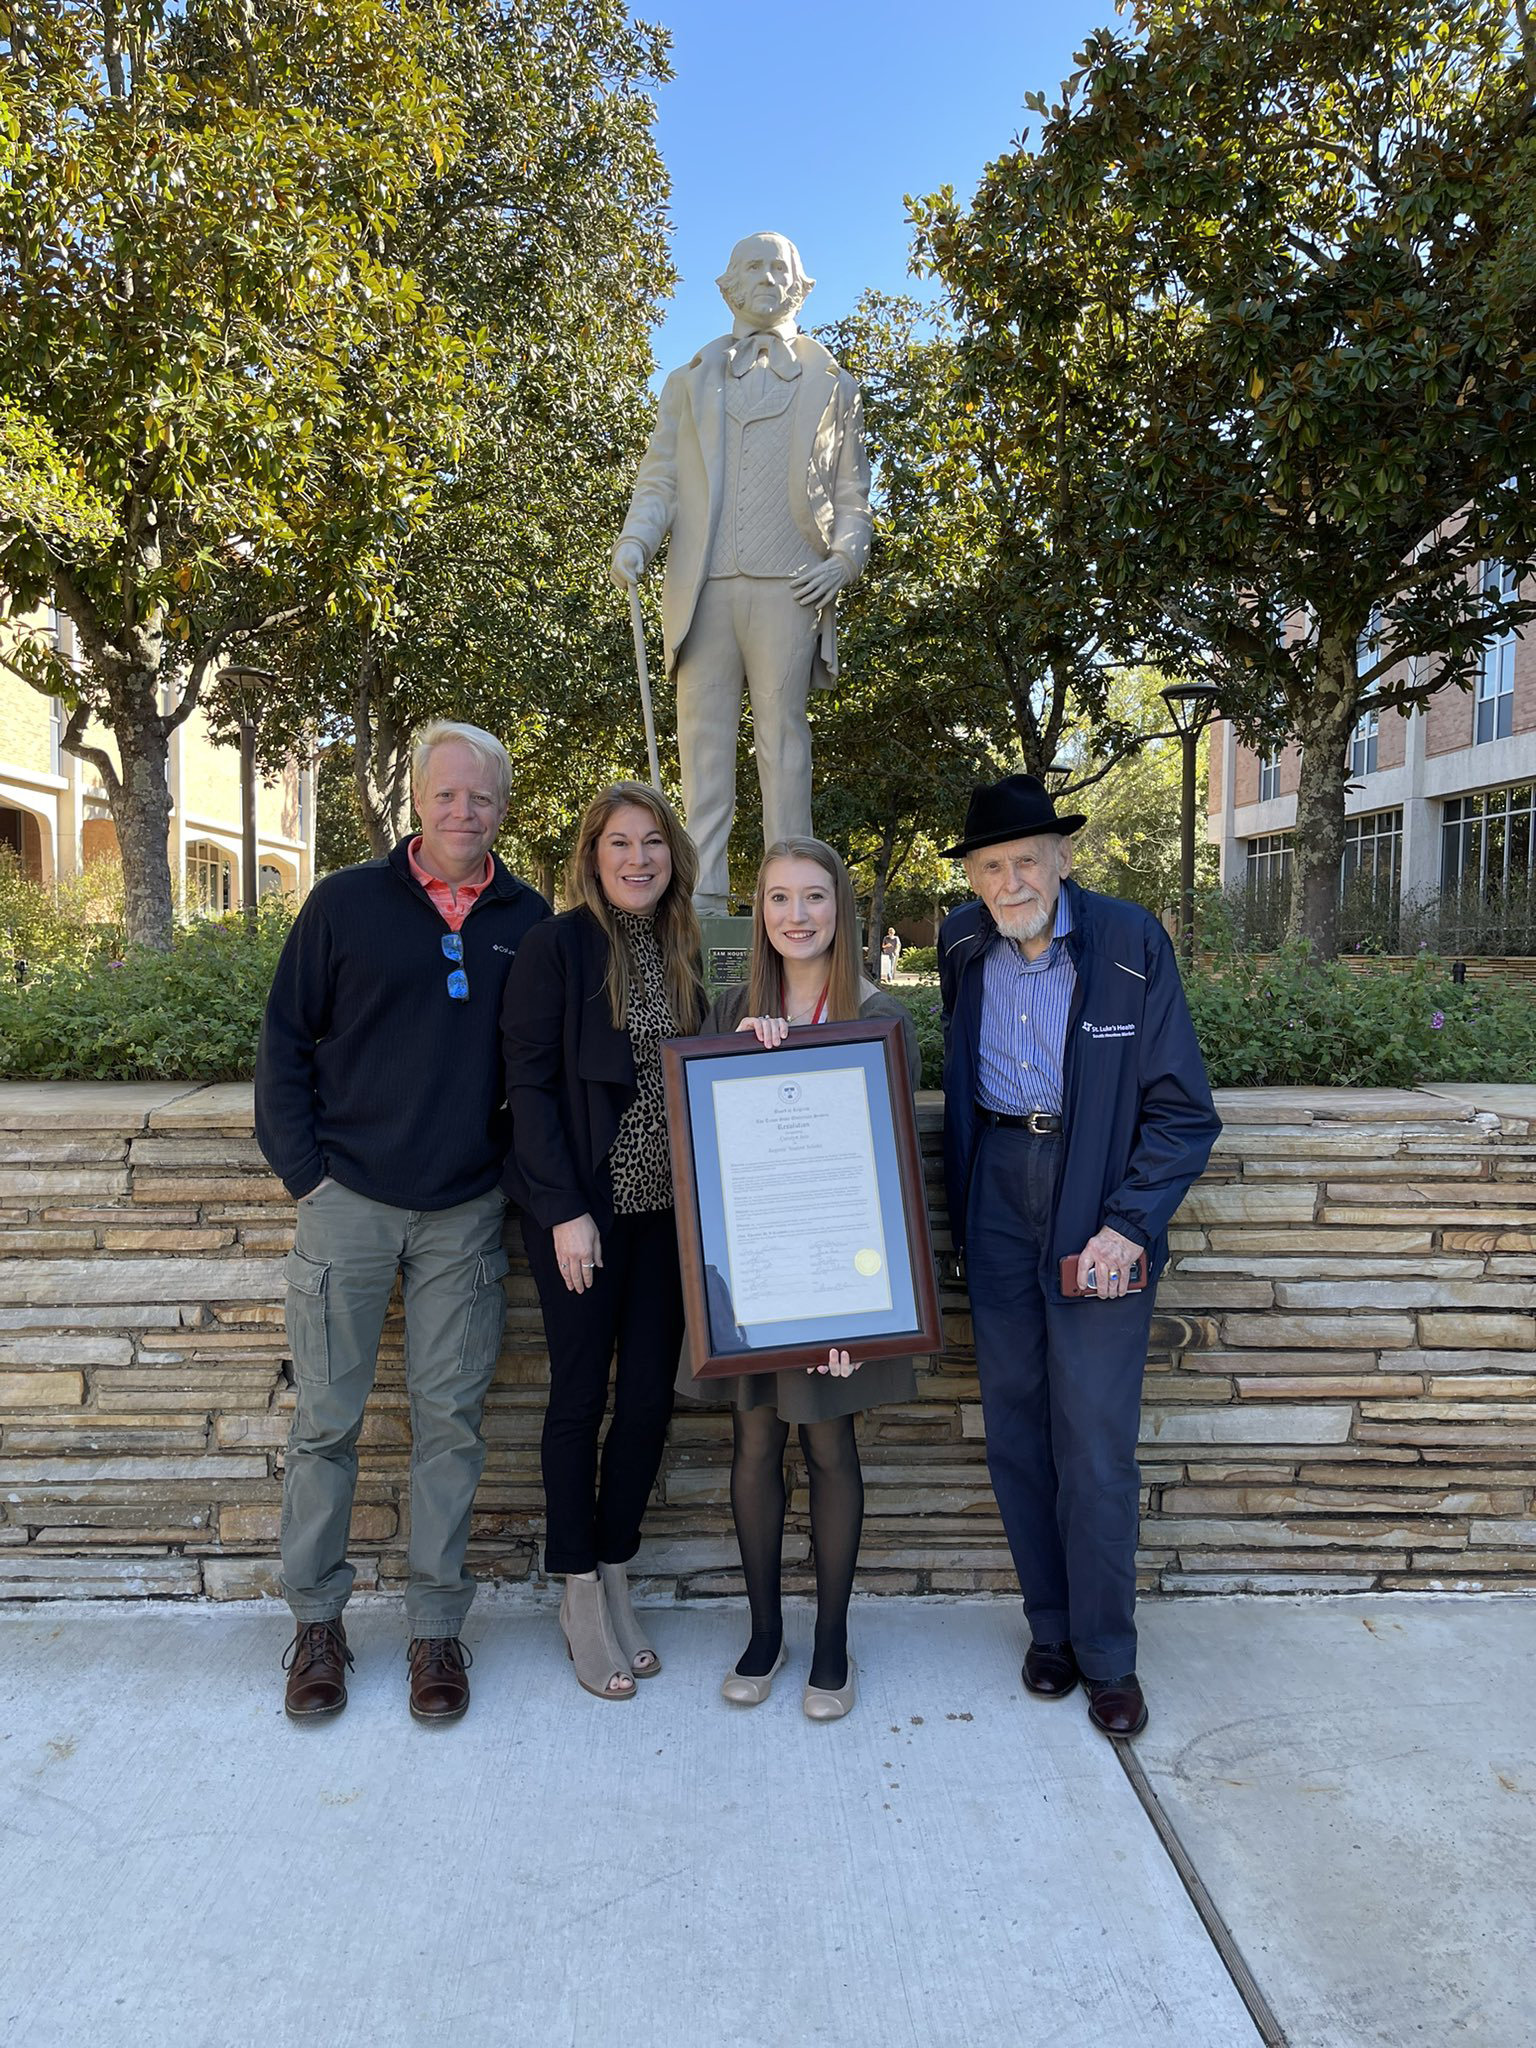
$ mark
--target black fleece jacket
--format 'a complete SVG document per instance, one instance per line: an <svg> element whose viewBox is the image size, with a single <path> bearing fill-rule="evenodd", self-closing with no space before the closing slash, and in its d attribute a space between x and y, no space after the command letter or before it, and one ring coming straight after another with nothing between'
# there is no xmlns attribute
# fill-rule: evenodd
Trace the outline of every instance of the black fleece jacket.
<svg viewBox="0 0 1536 2048"><path fill-rule="evenodd" d="M448 926L412 874L404 841L388 857L343 870L318 883L305 903L283 950L266 1009L256 1068L256 1134L261 1150L291 1194L300 1199L328 1176L363 1195L401 1209L438 1210L475 1198L497 1184L510 1142L498 1030L506 973L526 932L552 914L544 898L493 858L493 876L461 926L469 1000L452 1000L446 985L453 966L440 947Z"/></svg>

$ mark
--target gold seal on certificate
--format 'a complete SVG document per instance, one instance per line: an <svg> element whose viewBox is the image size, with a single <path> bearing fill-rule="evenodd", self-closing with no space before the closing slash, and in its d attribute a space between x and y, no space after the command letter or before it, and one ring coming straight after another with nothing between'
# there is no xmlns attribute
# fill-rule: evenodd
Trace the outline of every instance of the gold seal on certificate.
<svg viewBox="0 0 1536 2048"><path fill-rule="evenodd" d="M897 1020L885 1018L801 1029L772 1052L732 1037L668 1041L664 1054L691 1363L695 1377L741 1371L749 1353L754 1370L811 1363L831 1345L857 1345L864 1357L939 1349L940 1339L922 1176Z"/></svg>

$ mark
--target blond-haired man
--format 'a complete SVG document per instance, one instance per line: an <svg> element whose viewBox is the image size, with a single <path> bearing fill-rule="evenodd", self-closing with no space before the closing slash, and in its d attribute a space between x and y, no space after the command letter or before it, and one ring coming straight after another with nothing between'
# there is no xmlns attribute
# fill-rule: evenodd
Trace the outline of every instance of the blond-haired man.
<svg viewBox="0 0 1536 2048"><path fill-rule="evenodd" d="M344 1708L350 1653L341 1616L355 1576L346 1554L361 1427L381 1330L397 1273L402 1281L412 1442L408 1590L410 1712L422 1722L458 1719L470 1700L460 1630L475 1589L464 1563L472 1502L485 1456L479 1424L505 1321L502 1171L508 1140L498 1031L504 984L523 935L551 912L544 899L505 868L491 849L508 807L510 766L499 740L473 726L437 722L421 734L413 753L413 799L421 830L389 855L327 876L309 896L284 947L267 1007L256 1074L256 1133L263 1152L298 1204L295 1244L287 1262L287 1322L298 1396L286 1455L281 1539L283 1586L297 1625L287 1658L286 1712L297 1721L323 1718Z"/></svg>

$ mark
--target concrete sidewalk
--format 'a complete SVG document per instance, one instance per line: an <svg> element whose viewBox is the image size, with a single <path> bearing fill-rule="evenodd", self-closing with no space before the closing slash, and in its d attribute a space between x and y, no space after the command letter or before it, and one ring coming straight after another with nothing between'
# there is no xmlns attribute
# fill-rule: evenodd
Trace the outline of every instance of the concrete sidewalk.
<svg viewBox="0 0 1536 2048"><path fill-rule="evenodd" d="M745 1627L735 1604L661 1608L651 1614L666 1670L626 1706L594 1702L575 1687L549 1604L486 1598L472 1616L475 1705L458 1727L420 1730L406 1716L403 1624L393 1604L356 1605L348 1628L359 1661L346 1714L297 1730L280 1713L284 1610L64 1606L0 1613L0 1825L5 1830L6 1936L0 1947L0 2041L36 2048L357 2044L357 2048L586 2048L987 2048L1070 2040L1086 2048L1244 2048L1265 2038L1268 2005L1293 2048L1536 2045L1532 1883L1536 1737L1528 1707L1536 1601L1402 1599L1153 1603L1141 1615L1152 1725L1138 1747L1155 1816L1081 1705L1031 1701L1017 1682L1022 1630L1013 1602L859 1602L853 1625L863 1696L847 1722L814 1727L799 1712L809 1623L793 1616L794 1661L763 1709L729 1709L716 1691ZM1172 1824L1216 1904L1203 1923L1153 1819ZM1258 1981L1257 2024L1221 1958L1228 1928Z"/></svg>

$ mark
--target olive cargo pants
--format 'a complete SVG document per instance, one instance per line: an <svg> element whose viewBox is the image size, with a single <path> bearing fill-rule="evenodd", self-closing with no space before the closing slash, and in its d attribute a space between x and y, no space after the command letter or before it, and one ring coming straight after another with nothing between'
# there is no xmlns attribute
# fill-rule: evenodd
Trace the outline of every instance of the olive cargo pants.
<svg viewBox="0 0 1536 2048"><path fill-rule="evenodd" d="M287 1256L286 1324L294 1363L297 1403L286 1452L281 1540L283 1591L300 1625L340 1616L356 1576L345 1556L365 1404L374 1382L377 1348L397 1271L401 1274L412 1442L406 1611L412 1637L458 1636L476 1587L464 1564L471 1508L486 1454L480 1428L484 1400L495 1368L505 1317L504 1198L498 1189L446 1210L418 1211L389 1207L331 1181L299 1203L294 1251Z"/></svg>

